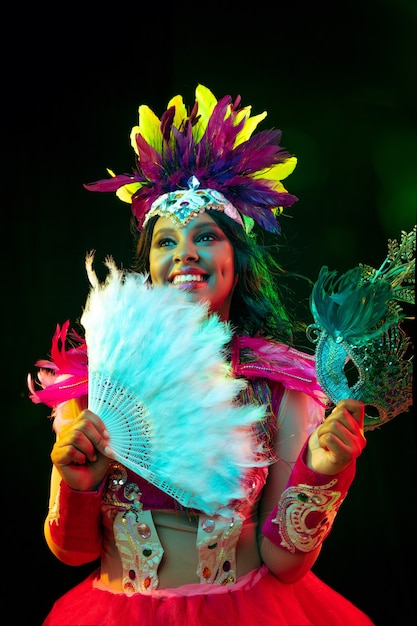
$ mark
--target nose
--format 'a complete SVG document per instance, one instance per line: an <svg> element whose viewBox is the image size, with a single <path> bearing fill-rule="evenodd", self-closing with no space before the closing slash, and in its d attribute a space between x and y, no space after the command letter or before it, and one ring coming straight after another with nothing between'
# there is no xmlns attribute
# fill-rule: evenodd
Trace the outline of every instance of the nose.
<svg viewBox="0 0 417 626"><path fill-rule="evenodd" d="M197 248L194 242L188 241L179 242L175 248L174 257L174 262L185 262L196 261L199 257Z"/></svg>

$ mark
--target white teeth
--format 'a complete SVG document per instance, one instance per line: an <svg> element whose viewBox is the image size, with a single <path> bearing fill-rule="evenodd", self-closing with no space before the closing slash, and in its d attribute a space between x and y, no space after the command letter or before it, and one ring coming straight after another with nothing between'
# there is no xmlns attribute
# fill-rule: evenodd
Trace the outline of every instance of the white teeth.
<svg viewBox="0 0 417 626"><path fill-rule="evenodd" d="M172 281L174 285L177 284L181 283L200 282L204 280L203 277L204 276L191 274L189 275L176 275Z"/></svg>

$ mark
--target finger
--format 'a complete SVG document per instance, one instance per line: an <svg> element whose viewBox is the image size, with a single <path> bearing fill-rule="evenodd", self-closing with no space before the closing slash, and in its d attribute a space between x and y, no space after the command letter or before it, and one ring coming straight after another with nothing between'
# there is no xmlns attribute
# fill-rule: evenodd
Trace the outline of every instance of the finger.
<svg viewBox="0 0 417 626"><path fill-rule="evenodd" d="M109 434L100 418L91 412L88 412L82 430L83 434L86 436L93 447L92 452L92 456L88 455L89 460L96 460L96 451L106 456L111 456L112 451L109 445ZM87 449L91 452L90 448Z"/></svg>
<svg viewBox="0 0 417 626"><path fill-rule="evenodd" d="M366 444L366 440L362 428L353 415L343 407L339 407L337 411L326 420L320 427L318 433L320 446L345 459L352 455L355 459L362 452Z"/></svg>
<svg viewBox="0 0 417 626"><path fill-rule="evenodd" d="M100 433L103 438L107 439L109 438L109 434L106 427L104 423L99 416L88 409L84 409L80 415L80 418L85 419L93 423L96 428Z"/></svg>
<svg viewBox="0 0 417 626"><path fill-rule="evenodd" d="M108 433L102 426L98 417L88 411L83 411L78 417L76 421L65 425L61 432L54 448L54 461L61 463L84 463L87 461L94 462L97 458L97 452L104 453L104 449L108 444Z"/></svg>
<svg viewBox="0 0 417 626"><path fill-rule="evenodd" d="M54 465L58 466L63 467L74 464L78 465L82 465L86 463L87 459L87 455L81 450L74 446L73 443L66 443L58 442L53 448L51 454L51 459Z"/></svg>
<svg viewBox="0 0 417 626"><path fill-rule="evenodd" d="M365 407L363 403L359 401L351 399L345 399L340 401L335 408L336 409L340 408L349 412L353 416L355 420L359 425L362 431L364 426Z"/></svg>
<svg viewBox="0 0 417 626"><path fill-rule="evenodd" d="M54 446L51 454L53 462L62 465L73 463L83 464L87 461L94 462L97 457L96 450L93 443L86 432L81 428L71 429L64 433L57 441ZM83 425L83 427L88 433L88 426Z"/></svg>
<svg viewBox="0 0 417 626"><path fill-rule="evenodd" d="M110 436L104 423L97 414L94 413L87 409L83 411L84 415L84 418L93 423L99 434L100 435L92 440L96 449L104 455L112 459L115 458L115 454L113 450L109 444L109 440Z"/></svg>

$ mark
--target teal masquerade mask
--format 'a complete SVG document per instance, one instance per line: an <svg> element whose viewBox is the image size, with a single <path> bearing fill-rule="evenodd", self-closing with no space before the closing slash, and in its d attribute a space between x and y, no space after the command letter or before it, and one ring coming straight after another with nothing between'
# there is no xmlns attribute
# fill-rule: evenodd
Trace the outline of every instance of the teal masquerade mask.
<svg viewBox="0 0 417 626"><path fill-rule="evenodd" d="M316 372L319 382L331 401L336 404L343 398L353 398L366 403L364 430L371 430L390 420L399 414L407 411L412 404L412 383L413 361L410 355L411 341L401 327L401 321L407 318L400 303L414 305L416 227L409 233L402 231L401 241L388 240L388 255L378 270L366 265L360 265L339 277L325 266L321 270L311 293L310 306L315 322L308 327L308 338L315 343Z"/></svg>

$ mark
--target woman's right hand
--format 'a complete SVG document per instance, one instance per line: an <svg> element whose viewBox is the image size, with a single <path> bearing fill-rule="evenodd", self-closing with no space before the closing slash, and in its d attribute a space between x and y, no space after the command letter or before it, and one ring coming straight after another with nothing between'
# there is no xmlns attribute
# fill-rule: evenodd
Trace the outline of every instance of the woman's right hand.
<svg viewBox="0 0 417 626"><path fill-rule="evenodd" d="M51 454L52 462L67 485L73 489L83 491L94 491L99 485L104 477L112 457L112 451L109 445L109 435L101 419L95 414L88 410L83 410L76 419L62 426L58 438L53 447Z"/></svg>

